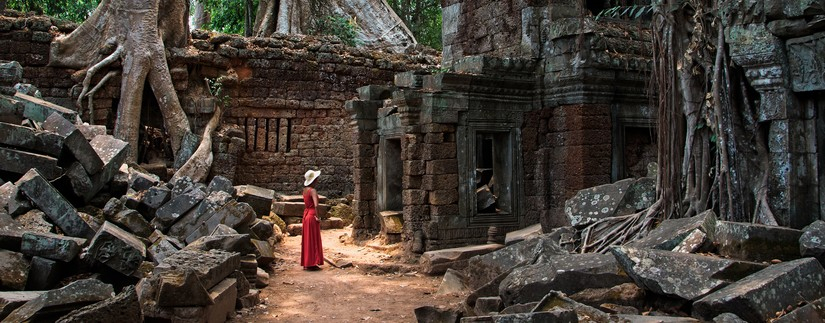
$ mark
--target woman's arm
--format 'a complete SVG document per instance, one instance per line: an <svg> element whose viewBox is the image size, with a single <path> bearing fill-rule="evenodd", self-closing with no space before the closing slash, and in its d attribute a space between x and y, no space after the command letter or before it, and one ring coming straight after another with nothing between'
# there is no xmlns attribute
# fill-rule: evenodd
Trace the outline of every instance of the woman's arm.
<svg viewBox="0 0 825 323"><path fill-rule="evenodd" d="M319 198L317 192L314 188L313 189L312 187L310 192L316 209L316 220L320 221L319 216L318 218L317 213L319 202Z"/></svg>

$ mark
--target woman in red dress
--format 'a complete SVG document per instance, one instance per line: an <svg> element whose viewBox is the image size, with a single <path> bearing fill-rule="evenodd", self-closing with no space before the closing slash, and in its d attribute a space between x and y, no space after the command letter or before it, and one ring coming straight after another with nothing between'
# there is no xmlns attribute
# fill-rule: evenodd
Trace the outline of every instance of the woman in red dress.
<svg viewBox="0 0 825 323"><path fill-rule="evenodd" d="M305 178L303 196L305 207L302 224L302 241L301 258L300 262L305 270L316 270L321 269L317 266L323 265L323 254L319 219L316 212L316 205L318 205L318 195L314 187L316 179L320 175L320 171L309 170L304 174Z"/></svg>

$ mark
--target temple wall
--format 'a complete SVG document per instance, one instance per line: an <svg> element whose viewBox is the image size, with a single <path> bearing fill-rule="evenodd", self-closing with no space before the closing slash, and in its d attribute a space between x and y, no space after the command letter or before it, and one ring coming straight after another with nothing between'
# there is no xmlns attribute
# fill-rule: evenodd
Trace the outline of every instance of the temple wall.
<svg viewBox="0 0 825 323"><path fill-rule="evenodd" d="M300 189L304 172L310 168L322 170L319 189L322 194L340 196L353 192L352 165L354 141L343 102L357 96L357 88L369 84L391 84L396 73L433 66L437 63L437 56L419 53L404 55L350 48L330 39L307 36L280 36L276 38L246 38L194 30L191 47L171 50L168 56L171 75L182 105L197 133L214 111L214 101L206 90L204 79L222 77L224 94L230 96L223 120L224 127L236 128L232 135L244 141L226 141L223 147L216 143L215 149L231 150L242 157L235 159L234 184L251 184L287 193L294 193ZM45 99L72 108L80 90L77 80L71 80L73 70L48 67L49 43L57 32L70 32L75 26L45 17L0 17L0 60L16 60L24 67L24 81L38 87ZM120 93L119 78L115 78L94 95L94 121L112 128ZM154 113L155 103L150 90L146 91L144 122L158 124L159 113ZM88 110L84 107L83 120L90 120ZM97 81L106 73L101 71Z"/></svg>

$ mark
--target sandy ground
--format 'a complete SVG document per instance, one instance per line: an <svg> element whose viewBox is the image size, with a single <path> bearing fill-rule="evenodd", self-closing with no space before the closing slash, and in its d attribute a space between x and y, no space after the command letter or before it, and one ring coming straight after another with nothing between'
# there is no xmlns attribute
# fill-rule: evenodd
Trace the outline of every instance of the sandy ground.
<svg viewBox="0 0 825 323"><path fill-rule="evenodd" d="M336 268L327 263L318 271L305 271L299 264L301 236L286 237L284 242L275 247L279 258L271 268L269 286L263 289L261 294L262 304L251 310L241 311L231 322L416 322L414 309L424 305L443 306L459 303L462 299L449 295L435 295L443 277L424 275L416 272L415 259L403 259L392 246L374 247L380 245L374 243L361 246L346 242L350 229L322 230L322 235L325 257L332 261L352 262L353 266L346 268Z"/></svg>

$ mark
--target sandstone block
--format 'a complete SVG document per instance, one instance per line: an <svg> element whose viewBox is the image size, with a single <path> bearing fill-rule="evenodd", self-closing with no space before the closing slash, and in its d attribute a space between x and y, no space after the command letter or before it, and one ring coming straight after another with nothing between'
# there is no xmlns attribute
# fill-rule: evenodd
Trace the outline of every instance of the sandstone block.
<svg viewBox="0 0 825 323"><path fill-rule="evenodd" d="M47 233L26 232L22 234L21 252L28 256L38 256L59 261L68 262L75 258L80 253L81 249L86 243L86 239Z"/></svg>
<svg viewBox="0 0 825 323"><path fill-rule="evenodd" d="M640 286L657 294L677 297L688 300L695 300L764 268L764 264L692 254L660 250L638 249L622 246L610 250L621 265L624 271Z"/></svg>
<svg viewBox="0 0 825 323"><path fill-rule="evenodd" d="M235 187L238 201L248 203L255 211L258 216L265 216L269 214L275 194L273 190L268 189L251 185L239 185Z"/></svg>
<svg viewBox="0 0 825 323"><path fill-rule="evenodd" d="M146 252L145 245L134 235L121 229L112 223L107 221L98 231L92 240L89 247L89 253L92 258L123 274L128 276L135 272L146 257Z"/></svg>
<svg viewBox="0 0 825 323"><path fill-rule="evenodd" d="M164 259L152 272L156 275L160 275L166 272L180 270L183 268L189 268L193 269L205 288L210 289L239 268L240 262L240 254L218 250L203 251L199 250L182 250Z"/></svg>
<svg viewBox="0 0 825 323"><path fill-rule="evenodd" d="M72 154L83 166L87 173L94 174L101 170L103 166L103 162L89 142L79 129L71 122L57 113L52 113L42 124L43 129L54 133L60 136L64 137L64 144Z"/></svg>
<svg viewBox="0 0 825 323"><path fill-rule="evenodd" d="M23 105L23 114L25 118L38 122L44 122L51 114L56 113L68 120L75 120L77 116L76 112L74 111L41 99L21 93L16 93L13 98L17 100Z"/></svg>
<svg viewBox="0 0 825 323"><path fill-rule="evenodd" d="M80 323L97 321L103 319L113 322L139 322L143 321L143 315L138 298L135 286L129 285L123 289L123 291L112 298L108 298L104 300L75 310L60 318L57 322L62 323Z"/></svg>
<svg viewBox="0 0 825 323"><path fill-rule="evenodd" d="M29 269L26 290L45 290L49 289L57 283L62 276L61 274L65 269L63 264L54 260L36 256L31 258L31 265Z"/></svg>
<svg viewBox="0 0 825 323"><path fill-rule="evenodd" d="M419 260L422 272L431 275L438 275L444 273L450 268L459 269L466 266L466 260L472 257L492 252L504 247L503 245L497 244L486 244L479 245L428 251L422 254ZM463 266L457 262L464 262Z"/></svg>
<svg viewBox="0 0 825 323"><path fill-rule="evenodd" d="M32 320L39 312L60 307L64 310L69 310L82 307L90 303L101 301L110 298L115 295L112 285L103 283L95 279L83 279L71 283L59 289L51 290L47 291L16 309L5 318L6 321L13 322L23 322Z"/></svg>
<svg viewBox="0 0 825 323"><path fill-rule="evenodd" d="M755 261L770 261L774 259L789 260L800 258L799 240L802 235L803 231L789 228L736 222L718 221L715 232L710 238L716 243L720 255L739 259Z"/></svg>
<svg viewBox="0 0 825 323"><path fill-rule="evenodd" d="M93 189L88 192L83 198L87 201L93 197L107 184L112 181L115 175L119 170L121 165L125 162L127 155L128 147L128 143L107 135L105 136L96 136L90 143L94 150L100 158L104 165L99 172L91 175L91 179L93 184Z"/></svg>
<svg viewBox="0 0 825 323"><path fill-rule="evenodd" d="M63 144L64 138L56 134L45 131L38 131L33 128L26 127L8 123L0 122L0 144L13 147L20 149L43 154L54 157L59 157L63 149Z"/></svg>
<svg viewBox="0 0 825 323"><path fill-rule="evenodd" d="M730 312L749 322L764 322L773 317L788 306L794 306L802 301L818 299L825 296L825 292L821 287L825 281L825 272L819 262L812 258L804 258L773 265L710 294L693 303L693 316L707 321L722 313Z"/></svg>
<svg viewBox="0 0 825 323"><path fill-rule="evenodd" d="M11 312L21 306L27 302L36 298L47 291L44 290L42 291L4 291L0 292L0 317L4 318L8 316Z"/></svg>
<svg viewBox="0 0 825 323"><path fill-rule="evenodd" d="M74 208L36 169L32 169L19 179L16 185L22 191L64 232L68 235L76 237L87 238L91 238L95 233L89 224L83 220Z"/></svg>
<svg viewBox="0 0 825 323"><path fill-rule="evenodd" d="M199 189L194 189L180 195L174 197L158 209L156 213L156 218L165 225L170 226L173 224L187 212L203 200L206 196L204 192Z"/></svg>
<svg viewBox="0 0 825 323"><path fill-rule="evenodd" d="M58 160L50 156L0 147L0 170L17 174L24 174L31 169L38 169L44 177L52 181L62 175L63 171L62 167L58 166Z"/></svg>

